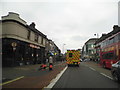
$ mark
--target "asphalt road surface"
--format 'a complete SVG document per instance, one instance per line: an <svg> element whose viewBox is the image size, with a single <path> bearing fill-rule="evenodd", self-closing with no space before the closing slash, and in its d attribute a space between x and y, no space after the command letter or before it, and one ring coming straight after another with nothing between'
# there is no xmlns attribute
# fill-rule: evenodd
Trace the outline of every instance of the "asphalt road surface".
<svg viewBox="0 0 120 90"><path fill-rule="evenodd" d="M56 88L120 88L120 84L107 77L106 77L98 72L91 69L88 67L84 65L86 64L81 63L79 67L68 67L66 71L64 73L56 83L53 87L53 89Z"/></svg>

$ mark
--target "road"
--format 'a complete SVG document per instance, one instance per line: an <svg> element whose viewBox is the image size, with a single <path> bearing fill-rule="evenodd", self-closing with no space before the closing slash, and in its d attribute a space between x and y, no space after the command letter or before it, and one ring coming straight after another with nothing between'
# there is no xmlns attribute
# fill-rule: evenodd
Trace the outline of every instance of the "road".
<svg viewBox="0 0 120 90"><path fill-rule="evenodd" d="M68 67L61 77L60 78L53 87L53 89L56 88L120 88L120 84L112 80L112 77L105 75L107 74L101 73L93 68L90 67L84 63L81 63L79 67ZM102 67L101 69L103 69ZM109 71L110 73L110 70Z"/></svg>

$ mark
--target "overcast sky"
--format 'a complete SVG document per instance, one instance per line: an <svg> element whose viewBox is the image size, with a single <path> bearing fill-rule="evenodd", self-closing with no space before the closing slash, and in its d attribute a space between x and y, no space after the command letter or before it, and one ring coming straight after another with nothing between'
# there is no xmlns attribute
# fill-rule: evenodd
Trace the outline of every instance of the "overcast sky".
<svg viewBox="0 0 120 90"><path fill-rule="evenodd" d="M113 30L113 25L117 25L118 23L118 1L120 0L19 0L21 1L13 0L1 0L0 7L1 7L0 12L2 16L4 16L8 14L8 12L14 12L19 14L22 19L26 21L28 25L32 22L35 22L36 26L36 28L44 34L47 35L48 38L54 41L57 46L62 50L63 50L63 44L67 44L65 45L64 46L64 51L67 49L76 49L81 48L88 39L92 38L96 38L98 36L94 36L95 33L98 33L100 38L102 33L107 33Z"/></svg>

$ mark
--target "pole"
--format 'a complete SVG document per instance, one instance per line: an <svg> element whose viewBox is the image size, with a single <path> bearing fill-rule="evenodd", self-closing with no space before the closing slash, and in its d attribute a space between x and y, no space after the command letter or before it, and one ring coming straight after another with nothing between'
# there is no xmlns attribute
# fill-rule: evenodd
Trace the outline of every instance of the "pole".
<svg viewBox="0 0 120 90"><path fill-rule="evenodd" d="M96 38L99 38L99 34L97 33L93 35L96 36L98 37Z"/></svg>
<svg viewBox="0 0 120 90"><path fill-rule="evenodd" d="M63 55L64 53L64 45L65 45L67 44L63 44Z"/></svg>

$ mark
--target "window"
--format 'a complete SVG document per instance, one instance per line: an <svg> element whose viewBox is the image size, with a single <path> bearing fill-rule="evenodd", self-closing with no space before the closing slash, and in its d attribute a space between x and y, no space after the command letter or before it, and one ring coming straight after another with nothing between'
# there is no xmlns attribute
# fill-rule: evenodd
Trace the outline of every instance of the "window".
<svg viewBox="0 0 120 90"><path fill-rule="evenodd" d="M91 47L94 48L94 45L92 43Z"/></svg>
<svg viewBox="0 0 120 90"><path fill-rule="evenodd" d="M108 53L108 59L114 59L114 53Z"/></svg>
<svg viewBox="0 0 120 90"><path fill-rule="evenodd" d="M27 39L30 39L30 31L28 29Z"/></svg>
<svg viewBox="0 0 120 90"><path fill-rule="evenodd" d="M120 32L118 35L118 41L120 41Z"/></svg>
<svg viewBox="0 0 120 90"><path fill-rule="evenodd" d="M115 42L118 42L118 37L120 36L116 35L115 38Z"/></svg>
<svg viewBox="0 0 120 90"><path fill-rule="evenodd" d="M109 45L109 40L107 40L106 43L106 45Z"/></svg>
<svg viewBox="0 0 120 90"><path fill-rule="evenodd" d="M43 37L41 37L41 44L43 44Z"/></svg>
<svg viewBox="0 0 120 90"><path fill-rule="evenodd" d="M113 37L109 39L110 43L110 44L114 43L114 37Z"/></svg>
<svg viewBox="0 0 120 90"><path fill-rule="evenodd" d="M103 54L102 57L104 59L115 59L115 56L113 52L108 52L110 53Z"/></svg>
<svg viewBox="0 0 120 90"><path fill-rule="evenodd" d="M72 57L72 53L69 53L69 57Z"/></svg>
<svg viewBox="0 0 120 90"><path fill-rule="evenodd" d="M39 35L35 34L35 41L38 42L38 36Z"/></svg>

